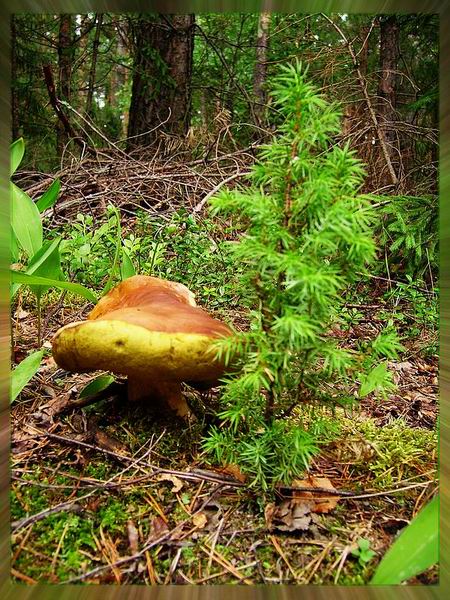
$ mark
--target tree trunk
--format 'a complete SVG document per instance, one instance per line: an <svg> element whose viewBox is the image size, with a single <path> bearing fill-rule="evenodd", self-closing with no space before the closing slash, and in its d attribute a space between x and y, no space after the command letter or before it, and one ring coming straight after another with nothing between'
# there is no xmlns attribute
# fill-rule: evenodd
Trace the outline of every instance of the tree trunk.
<svg viewBox="0 0 450 600"><path fill-rule="evenodd" d="M103 18L103 14L99 13L96 17L96 26L92 52L91 67L89 75L89 80L86 103L86 112L89 116L92 111L92 104L95 82L96 68L98 55L98 51L100 40L101 29Z"/></svg>
<svg viewBox="0 0 450 600"><path fill-rule="evenodd" d="M118 22L116 29L118 34L117 39L117 51L118 63L116 75L116 85L122 89L126 87L128 83L129 73L129 69L124 63L129 54L129 29L130 29L128 21L124 20ZM127 136L129 117L129 111L124 109L121 115L122 129L122 133L125 138Z"/></svg>
<svg viewBox="0 0 450 600"><path fill-rule="evenodd" d="M71 92L71 81L72 59L73 48L72 43L72 19L71 14L61 14L60 17L58 43L58 99L70 102ZM57 130L57 145L58 153L61 155L68 141L68 137L66 132L60 121L58 121Z"/></svg>
<svg viewBox="0 0 450 600"><path fill-rule="evenodd" d="M12 128L11 133L13 142L20 137L19 128L19 108L17 88L17 44L16 25L15 16L13 13L11 16L11 120Z"/></svg>
<svg viewBox="0 0 450 600"><path fill-rule="evenodd" d="M193 46L194 15L161 15L156 18L140 17L135 30L135 50L131 105L130 104L128 134L128 148L151 145L155 142L160 131L173 134L183 135L187 133L190 123L191 97L191 81Z"/></svg>
<svg viewBox="0 0 450 600"><path fill-rule="evenodd" d="M262 125L265 117L267 96L265 88L267 73L267 62L268 36L271 16L270 13L264 12L260 14L258 25L258 30L256 48L256 60L254 69L253 86L253 90L256 103L254 108L254 112L258 125Z"/></svg>
<svg viewBox="0 0 450 600"><path fill-rule="evenodd" d="M378 88L378 118L383 138L391 161L395 171L398 173L399 159L397 137L395 127L393 123L396 119L396 85L399 54L399 28L396 15L392 15L381 20L380 25L380 78ZM386 181L390 180L389 174L386 174Z"/></svg>

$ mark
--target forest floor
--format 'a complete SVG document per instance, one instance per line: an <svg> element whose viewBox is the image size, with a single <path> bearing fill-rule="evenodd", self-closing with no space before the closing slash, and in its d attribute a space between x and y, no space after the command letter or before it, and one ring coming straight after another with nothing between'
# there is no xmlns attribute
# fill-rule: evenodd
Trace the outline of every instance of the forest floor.
<svg viewBox="0 0 450 600"><path fill-rule="evenodd" d="M199 446L203 422L192 425L155 414L145 405L129 405L120 395L105 399L99 404L58 414L61 402L66 405L94 375L73 375L59 370L50 357L12 412L12 576L27 583L80 581L102 583L189 584L260 583L277 584L364 584L399 530L405 526L436 490L437 445L436 432L437 357L420 358L415 341L401 361L389 361L399 388L385 400L368 396L352 414L338 411L339 432L311 465L311 485L332 486L336 492L320 507L320 495L314 494L314 507L296 490L280 490L275 499L266 499L254 493L232 466L221 469L211 467ZM345 333L347 337L368 335L376 320L376 308L360 306L360 322ZM19 339L25 350L35 337L35 317L21 314ZM434 583L438 574L434 568L413 583ZM214 402L214 393L199 399L189 394L200 415L202 402ZM360 539L368 540L373 554L357 554Z"/></svg>
<svg viewBox="0 0 450 600"><path fill-rule="evenodd" d="M400 315L399 330L405 350L399 359L388 361L397 389L384 399L371 394L351 409L324 410L324 417L336 423L335 432L316 458L306 479L279 489L273 498L253 491L234 464L216 468L201 449L201 437L217 402L218 389L202 395L186 389L186 395L199 420L187 426L184 421L155 413L147 405L127 403L120 387L100 402L81 408L71 406L84 386L99 374L73 374L60 370L48 353L40 370L12 407L11 500L12 540L12 579L28 583L197 584L325 584L358 585L367 583L395 536L431 498L437 489L437 331L427 324L424 314L437 308L435 294L425 291L419 313L417 300L401 292L392 295L393 282L375 277L354 293L348 304L348 327L332 332L350 347L357 341L373 338L386 322L386 315ZM19 362L36 343L36 314L25 292L14 309L13 324L15 362ZM43 329L45 347L50 348L51 337L62 324L86 317L88 305L58 303L46 318ZM435 584L439 573L435 567L409 582L415 584ZM238 327L244 317L237 311L228 314Z"/></svg>

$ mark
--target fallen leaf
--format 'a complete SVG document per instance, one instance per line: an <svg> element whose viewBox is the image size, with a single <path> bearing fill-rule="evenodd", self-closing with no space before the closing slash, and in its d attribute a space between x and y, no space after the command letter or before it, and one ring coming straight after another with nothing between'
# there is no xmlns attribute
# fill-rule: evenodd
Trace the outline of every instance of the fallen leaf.
<svg viewBox="0 0 450 600"><path fill-rule="evenodd" d="M30 312L26 311L27 310L19 309L21 310L16 310L14 314L15 317L20 320L24 319L30 315Z"/></svg>
<svg viewBox="0 0 450 600"><path fill-rule="evenodd" d="M226 464L225 466L217 469L215 471L221 474L230 476L234 479L242 483L246 481L247 477L242 472L238 466L234 464Z"/></svg>
<svg viewBox="0 0 450 600"><path fill-rule="evenodd" d="M137 529L132 520L130 519L127 523L127 528L128 538L130 549L132 555L137 554L139 545L139 534Z"/></svg>
<svg viewBox="0 0 450 600"><path fill-rule="evenodd" d="M327 513L334 509L338 503L339 497L334 495L330 496L320 495L317 492L313 493L305 491L297 491L293 490L293 495L295 499L307 499L312 501L312 505L311 512L320 513ZM314 490L318 489L331 490L335 491L335 489L328 478L322 477L309 477L308 479L302 480L295 479L292 483L292 487L306 488L310 488Z"/></svg>
<svg viewBox="0 0 450 600"><path fill-rule="evenodd" d="M208 521L206 514L203 512L199 512L194 515L192 521L194 526L198 528L199 529L203 529L206 525Z"/></svg>
<svg viewBox="0 0 450 600"><path fill-rule="evenodd" d="M296 499L283 500L279 505L268 504L265 509L265 514L266 524L269 530L291 531L304 531L308 530L311 522L311 511L313 503L308 500L300 501Z"/></svg>
<svg viewBox="0 0 450 600"><path fill-rule="evenodd" d="M158 476L157 481L168 481L172 483L173 484L172 488L172 492L177 493L181 490L184 484L183 483L181 479L176 476L171 474L167 474L163 473Z"/></svg>
<svg viewBox="0 0 450 600"><path fill-rule="evenodd" d="M118 440L107 434L103 431L96 428L93 432L91 431L89 432L92 437L93 441L95 445L101 448L115 453L124 456L128 455L128 450L125 444Z"/></svg>
<svg viewBox="0 0 450 600"><path fill-rule="evenodd" d="M165 520L160 516L156 516L151 522L149 540L150 541L157 539L169 531L169 528Z"/></svg>

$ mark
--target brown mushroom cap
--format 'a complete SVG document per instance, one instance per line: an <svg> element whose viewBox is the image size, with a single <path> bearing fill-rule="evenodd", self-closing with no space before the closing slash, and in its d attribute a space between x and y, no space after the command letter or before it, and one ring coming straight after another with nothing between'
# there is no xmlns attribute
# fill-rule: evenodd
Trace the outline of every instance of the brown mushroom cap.
<svg viewBox="0 0 450 600"><path fill-rule="evenodd" d="M122 282L101 299L85 321L72 323L61 328L53 339L53 355L57 364L67 370L81 372L93 370L108 370L119 374L128 375L135 389L138 382L147 382L149 389L163 383L170 384L185 381L199 382L206 387L214 385L224 372L224 365L218 361L212 343L216 338L233 335L231 329L195 305L194 296L184 285L148 276L134 276Z"/></svg>

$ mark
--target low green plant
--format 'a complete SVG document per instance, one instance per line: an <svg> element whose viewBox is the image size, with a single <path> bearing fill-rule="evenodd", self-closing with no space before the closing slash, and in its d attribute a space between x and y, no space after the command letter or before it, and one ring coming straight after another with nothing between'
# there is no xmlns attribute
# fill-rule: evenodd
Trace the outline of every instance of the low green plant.
<svg viewBox="0 0 450 600"><path fill-rule="evenodd" d="M41 214L56 202L60 188L59 180L55 180L46 192L35 202L22 190L18 186L11 182L11 244L10 248L12 259L16 264L19 259L27 262L24 270L11 269L11 298L16 294L21 284L27 284L36 297L38 317L38 346L41 341L41 298L43 293L51 287L56 287L70 291L95 301L95 295L81 285L66 281L61 267L60 246L61 238L44 241L42 218ZM16 171L22 160L25 150L23 139L21 138L13 143L10 148L11 176Z"/></svg>
<svg viewBox="0 0 450 600"><path fill-rule="evenodd" d="M364 459L362 466L372 477L374 487L385 489L394 485L398 482L411 477L416 477L433 467L434 459L437 449L437 432L429 430L409 427L403 419L397 419L381 427L372 419L367 419L356 424L359 439L363 439L370 447L372 455L371 460ZM355 423L351 422L351 427L355 428Z"/></svg>
<svg viewBox="0 0 450 600"><path fill-rule="evenodd" d="M371 561L376 554L373 550L370 549L370 541L364 538L359 538L357 541L357 547L351 551L351 554L358 559L360 566L365 567L367 563Z"/></svg>
<svg viewBox="0 0 450 600"><path fill-rule="evenodd" d="M240 285L241 266L235 263L229 253L225 251L225 238L235 236L235 231L232 226L225 226L223 222L207 217L199 221L183 208L173 214L170 221L164 220L142 212L138 213L138 218L134 234L127 235L123 242L127 252L140 273L178 281L185 284L195 293L197 301L211 310L228 310L233 307L242 307L245 302Z"/></svg>
<svg viewBox="0 0 450 600"><path fill-rule="evenodd" d="M376 379L370 386L377 390L386 381L386 373L377 373L378 357L372 352L370 365L362 364L364 357L344 347L332 335L332 326L341 323L340 311L345 290L375 257L375 246L372 236L373 213L369 198L359 193L364 175L362 164L348 146L331 145L331 136L339 131L341 114L336 106L327 102L306 79L306 72L297 64L281 68L272 93L273 103L281 120L276 140L263 148L251 176L251 186L246 189L222 190L211 202L213 213L231 216L241 229L241 238L229 246L230 256L243 270L241 292L253 300L250 330L218 343L218 353L227 362L233 361L241 372L227 380L222 396L221 426L213 428L204 442L204 447L217 461L236 462L250 477L250 484L266 490L281 481L286 483L306 469L319 446L313 434L286 419L296 407L326 403L334 405L342 398L353 397L355 384L366 370L375 370Z"/></svg>
<svg viewBox="0 0 450 600"><path fill-rule="evenodd" d="M407 274L416 278L426 277L433 280L438 268L438 198L434 196L396 196L388 201L381 209L383 214L380 243L385 247L391 270L397 273Z"/></svg>

